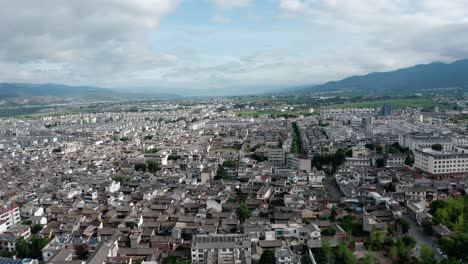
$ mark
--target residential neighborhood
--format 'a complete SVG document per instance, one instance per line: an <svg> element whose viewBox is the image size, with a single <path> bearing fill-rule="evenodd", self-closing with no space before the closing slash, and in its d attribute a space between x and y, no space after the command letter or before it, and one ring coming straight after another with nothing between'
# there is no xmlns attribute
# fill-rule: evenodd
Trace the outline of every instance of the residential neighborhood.
<svg viewBox="0 0 468 264"><path fill-rule="evenodd" d="M165 102L130 104L118 112L104 108L101 112L41 116L29 119L3 118L0 126L0 263L94 263L98 264L147 263L404 263L433 256L434 261L467 260L465 236L458 249L454 246L466 233L468 178L468 137L465 126L451 121L452 112L426 113L414 108L394 109L388 103L377 109L326 109L316 113L292 118L263 116L251 117L240 116L234 100L218 99L210 103L204 101L187 104Z"/></svg>

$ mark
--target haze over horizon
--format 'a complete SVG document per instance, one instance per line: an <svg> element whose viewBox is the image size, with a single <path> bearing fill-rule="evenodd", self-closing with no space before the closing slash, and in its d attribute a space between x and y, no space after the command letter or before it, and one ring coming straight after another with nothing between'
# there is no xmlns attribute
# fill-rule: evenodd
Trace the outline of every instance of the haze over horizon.
<svg viewBox="0 0 468 264"><path fill-rule="evenodd" d="M154 87L169 93L186 89L190 94L202 90L213 90L221 94L227 88L233 93L259 88L263 91L291 86L316 84L349 76L378 71L387 71L433 61L450 62L468 57L468 0L441 1L433 0L416 1L406 0L175 0L93 0L70 1L47 0L35 1L19 0L15 1L2 1L0 32L0 82L55 83L119 88Z"/></svg>

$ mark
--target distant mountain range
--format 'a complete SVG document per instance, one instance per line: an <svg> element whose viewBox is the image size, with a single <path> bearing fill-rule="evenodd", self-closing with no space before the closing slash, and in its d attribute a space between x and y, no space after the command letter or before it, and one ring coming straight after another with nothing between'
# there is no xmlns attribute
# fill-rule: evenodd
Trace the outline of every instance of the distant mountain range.
<svg viewBox="0 0 468 264"><path fill-rule="evenodd" d="M0 83L0 100L12 100L25 98L32 99L42 97L54 97L58 99L76 99L91 100L95 99L108 100L123 100L169 98L179 97L176 95L168 94L146 93L132 93L105 88L86 86L71 86L59 84L39 84L17 83Z"/></svg>
<svg viewBox="0 0 468 264"><path fill-rule="evenodd" d="M277 93L286 94L291 94L317 92L325 92L353 90L368 91L388 91L392 92L405 91L416 91L439 88L459 88L468 89L468 58L448 64L444 63L435 63L420 65L388 72L380 72L372 73L361 76L355 76L319 85L304 85L300 87L285 89L273 92L270 86L270 92L260 86L253 89L258 94L273 94ZM29 102L51 102L69 99L96 100L126 100L149 99L168 99L181 98L175 94L163 93L159 90L151 87L141 88L121 88L115 89L86 86L72 86L55 84L0 83L0 104L11 102L19 102L23 100ZM209 90L169 89L175 93L179 93L185 96L210 96L231 95L228 91L219 89L215 91ZM233 94L249 94L243 89L231 89ZM252 89L249 89L251 95Z"/></svg>
<svg viewBox="0 0 468 264"><path fill-rule="evenodd" d="M372 73L361 76L354 76L337 81L332 81L324 84L302 87L290 90L288 91L295 93L336 91L349 90L387 91L413 91L440 88L455 88L453 87L468 89L468 59L464 59L448 64L439 62L435 63L419 65L389 72L380 72Z"/></svg>

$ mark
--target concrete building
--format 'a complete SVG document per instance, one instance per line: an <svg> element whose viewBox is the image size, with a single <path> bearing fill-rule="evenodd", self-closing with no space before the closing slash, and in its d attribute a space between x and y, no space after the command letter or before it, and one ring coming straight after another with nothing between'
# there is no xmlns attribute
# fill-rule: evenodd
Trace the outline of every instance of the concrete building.
<svg viewBox="0 0 468 264"><path fill-rule="evenodd" d="M238 235L198 235L193 238L191 250L191 255L192 263L208 263L206 264L217 263L223 264L232 263L244 263L248 264L252 263L251 254L251 242Z"/></svg>
<svg viewBox="0 0 468 264"><path fill-rule="evenodd" d="M285 154L283 149L279 148L274 148L276 149L270 149L267 155L269 164L270 163L279 166L284 164L285 162Z"/></svg>
<svg viewBox="0 0 468 264"><path fill-rule="evenodd" d="M415 155L415 161L414 166L419 169L430 174L438 176L464 175L468 175L468 148L457 147L450 151L437 151L430 148L419 148L414 151Z"/></svg>
<svg viewBox="0 0 468 264"><path fill-rule="evenodd" d="M435 144L441 144L444 150L451 150L453 145L452 144L452 140L450 136L446 135L435 134L429 133L410 133L408 134L400 134L398 140L399 144L403 147L407 147L411 150L415 151L414 150L419 147L425 148L430 147Z"/></svg>
<svg viewBox="0 0 468 264"><path fill-rule="evenodd" d="M298 157L293 157L295 156L292 155L288 156L288 167L293 169L296 170L303 170L309 172L311 171L311 159Z"/></svg>
<svg viewBox="0 0 468 264"><path fill-rule="evenodd" d="M0 206L0 233L2 233L14 227L14 226L20 222L20 210L18 205L3 205L5 206Z"/></svg>

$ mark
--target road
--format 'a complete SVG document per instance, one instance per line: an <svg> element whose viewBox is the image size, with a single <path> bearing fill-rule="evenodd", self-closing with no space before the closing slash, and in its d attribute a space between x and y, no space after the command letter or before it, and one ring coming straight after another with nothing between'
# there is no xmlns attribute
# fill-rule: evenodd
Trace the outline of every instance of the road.
<svg viewBox="0 0 468 264"><path fill-rule="evenodd" d="M325 184L324 184L329 196L335 200L340 200L342 197L342 195L338 187L334 178L334 177L327 176L326 178L325 176Z"/></svg>
<svg viewBox="0 0 468 264"><path fill-rule="evenodd" d="M431 248L432 248L435 254L436 260L440 261L444 258L435 251L438 246L431 236L427 235L423 230L421 226L420 228L415 221L409 216L405 214L403 216L406 221L410 224L410 228L408 231L408 235L412 236L413 237L417 240L417 244L415 249L416 255L417 253L418 257L421 251L421 244L425 244Z"/></svg>

